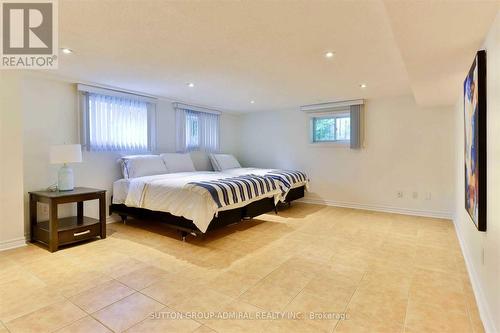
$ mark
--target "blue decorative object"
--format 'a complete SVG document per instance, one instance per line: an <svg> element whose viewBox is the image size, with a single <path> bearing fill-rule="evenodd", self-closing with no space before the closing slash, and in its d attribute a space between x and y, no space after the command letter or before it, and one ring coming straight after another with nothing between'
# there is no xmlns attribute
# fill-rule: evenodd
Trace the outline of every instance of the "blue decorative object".
<svg viewBox="0 0 500 333"><path fill-rule="evenodd" d="M464 122L465 126L464 130L465 142L464 156L465 186L465 207L473 222L479 231L486 231L487 207L487 102L486 94L487 82L486 76L487 72L486 67L486 51L480 50L477 54L466 78L464 82Z"/></svg>

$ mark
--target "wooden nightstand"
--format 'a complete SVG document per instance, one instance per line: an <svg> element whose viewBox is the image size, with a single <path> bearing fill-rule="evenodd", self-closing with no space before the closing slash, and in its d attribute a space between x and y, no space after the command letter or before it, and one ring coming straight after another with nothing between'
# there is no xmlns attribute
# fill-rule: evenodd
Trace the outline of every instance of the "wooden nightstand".
<svg viewBox="0 0 500 333"><path fill-rule="evenodd" d="M59 246L93 238L98 236L102 239L106 238L105 199L105 190L81 187L77 187L72 191L55 192L47 191L39 191L29 192L30 198L30 217L31 239L32 242L38 241L48 246L49 251L53 252L58 250ZM83 216L83 202L89 200L99 200L99 220ZM58 204L68 203L77 202L77 216L58 219ZM45 203L49 205L49 220L45 221L37 222L37 202Z"/></svg>

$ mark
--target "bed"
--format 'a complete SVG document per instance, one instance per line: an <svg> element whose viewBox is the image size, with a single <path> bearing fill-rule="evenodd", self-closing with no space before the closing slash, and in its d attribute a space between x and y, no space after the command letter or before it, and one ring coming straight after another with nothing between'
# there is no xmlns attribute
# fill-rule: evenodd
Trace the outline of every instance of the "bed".
<svg viewBox="0 0 500 333"><path fill-rule="evenodd" d="M188 154L163 154L154 155L123 157L120 161L124 178L113 183L113 195L109 213L119 214L124 222L129 216L139 219L159 220L180 231L183 239L189 234L197 235L272 211L277 212L277 204L281 202L290 202L304 196L308 181L305 174L297 171L249 168L242 168L233 161L228 169L223 162L226 155L222 155L220 166L212 159L220 156L210 156L216 171L196 171Z"/></svg>

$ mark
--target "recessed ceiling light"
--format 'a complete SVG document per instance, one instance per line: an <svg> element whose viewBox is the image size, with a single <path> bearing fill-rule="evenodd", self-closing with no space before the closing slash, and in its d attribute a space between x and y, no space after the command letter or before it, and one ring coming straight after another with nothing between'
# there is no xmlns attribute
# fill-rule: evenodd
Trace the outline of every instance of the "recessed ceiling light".
<svg viewBox="0 0 500 333"><path fill-rule="evenodd" d="M251 100L250 103L253 104L256 102L253 100Z"/></svg>
<svg viewBox="0 0 500 333"><path fill-rule="evenodd" d="M325 55L326 58L332 58L334 55L334 53L330 51L328 52L326 52Z"/></svg>
<svg viewBox="0 0 500 333"><path fill-rule="evenodd" d="M361 85L360 83L360 88L366 88L367 86L367 84L363 83Z"/></svg>
<svg viewBox="0 0 500 333"><path fill-rule="evenodd" d="M187 83L188 87L193 88L195 86L194 83L188 83L188 85Z"/></svg>
<svg viewBox="0 0 500 333"><path fill-rule="evenodd" d="M61 49L62 53L67 54L72 54L73 52L71 49L67 48L63 48Z"/></svg>

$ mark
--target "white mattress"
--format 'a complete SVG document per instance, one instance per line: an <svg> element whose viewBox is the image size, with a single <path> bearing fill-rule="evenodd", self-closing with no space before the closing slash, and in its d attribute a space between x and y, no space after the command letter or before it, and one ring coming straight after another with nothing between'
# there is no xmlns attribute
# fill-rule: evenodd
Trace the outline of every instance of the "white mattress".
<svg viewBox="0 0 500 333"><path fill-rule="evenodd" d="M205 232L210 222L219 211L227 210L242 207L252 202L268 197L275 197L276 202L279 198L281 193L278 189L263 196L259 196L252 199L236 204L232 204L219 209L209 192L196 192L187 190L183 187L190 182L215 180L226 177L234 177L236 173L216 172L203 171L201 172L191 172L175 173L142 177L131 179L122 179L113 183L113 204L124 204L130 207L136 207L159 211L167 212L176 216L181 216L193 221L200 231Z"/></svg>

